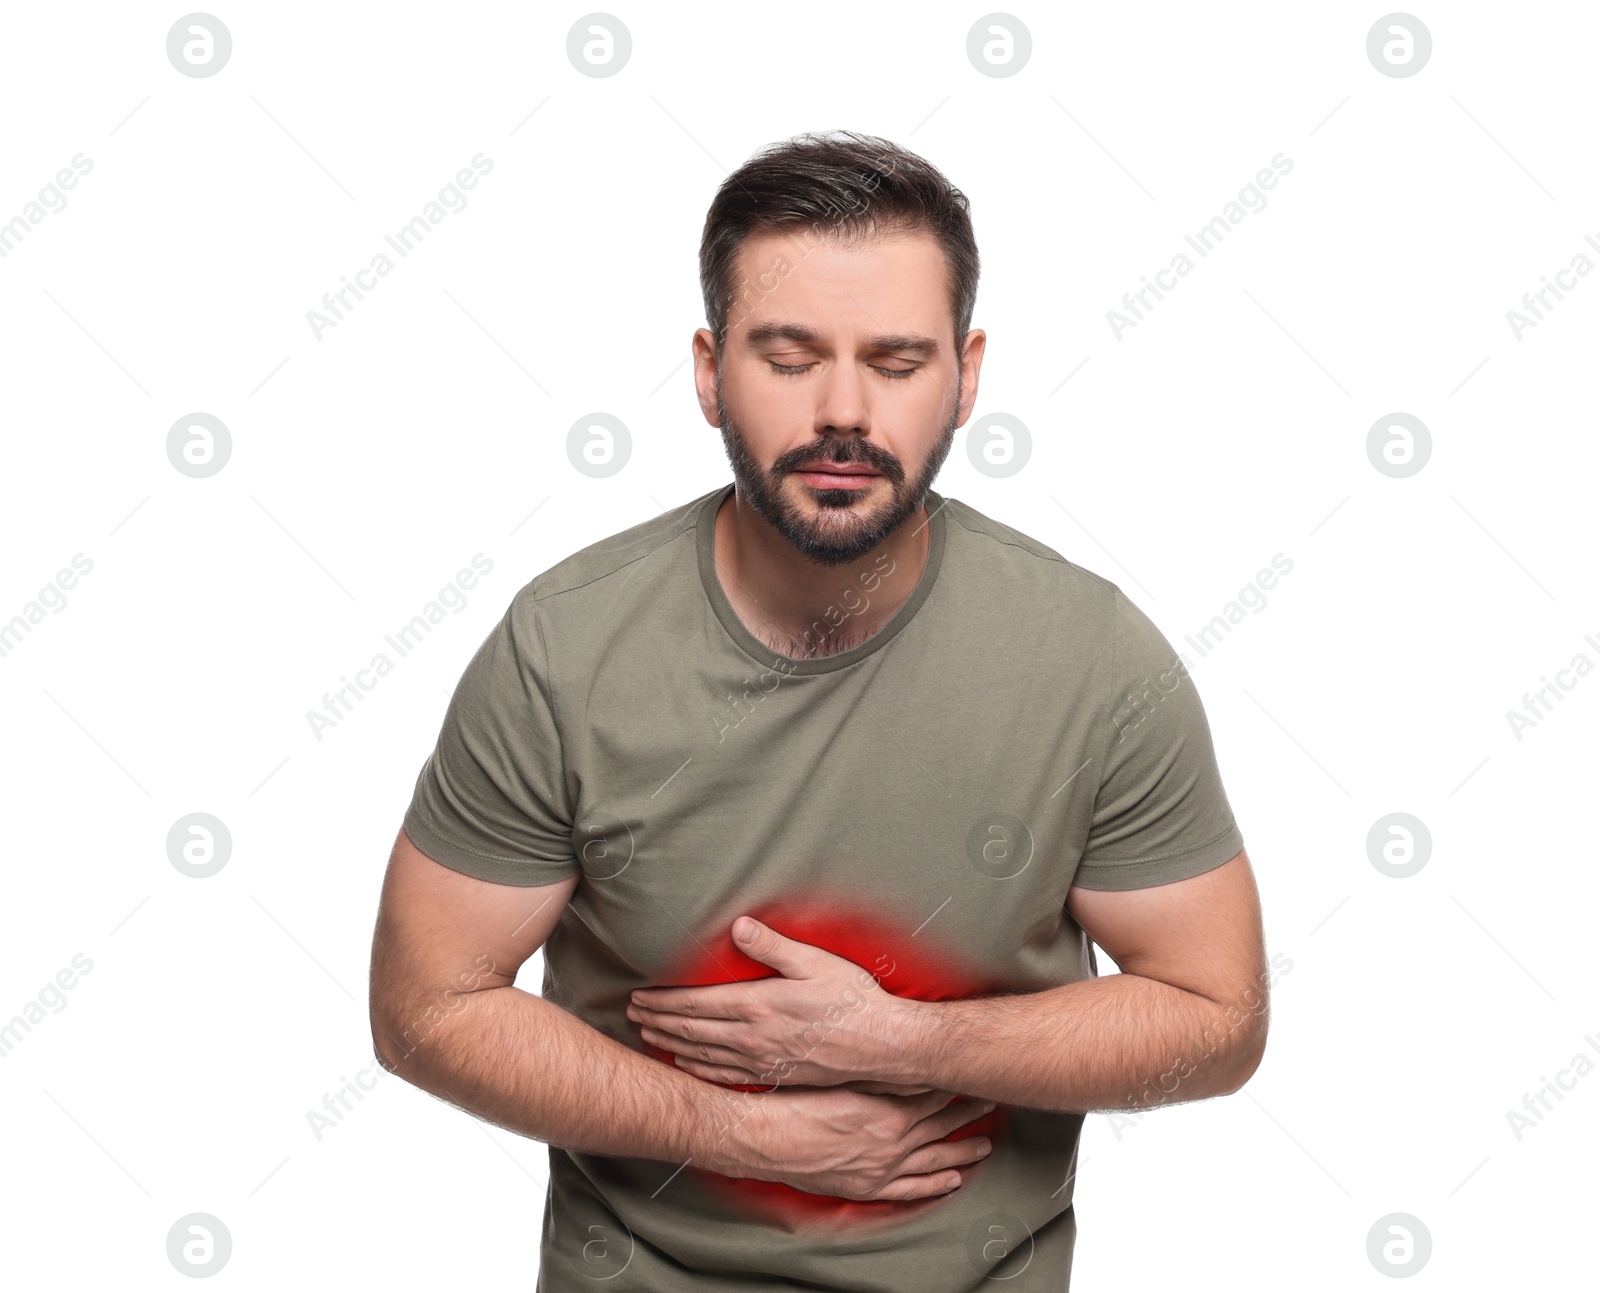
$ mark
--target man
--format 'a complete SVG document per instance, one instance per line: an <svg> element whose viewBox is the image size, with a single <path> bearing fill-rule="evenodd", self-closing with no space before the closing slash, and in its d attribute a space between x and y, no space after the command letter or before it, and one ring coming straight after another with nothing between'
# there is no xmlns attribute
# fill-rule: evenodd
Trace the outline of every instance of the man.
<svg viewBox="0 0 1600 1293"><path fill-rule="evenodd" d="M1071 1203L1084 1111L1138 1108L1235 1092L1260 1064L1267 1027L1266 971L1258 897L1192 680L1163 637L1115 586L930 486L975 401L986 334L969 328L979 267L965 199L928 163L878 138L807 135L767 150L726 179L709 210L700 256L709 325L692 340L699 404L723 435L735 481L568 557L524 586L465 670L394 844L375 937L371 1003L375 1045L385 1066L468 1111L551 1145L538 1287L548 1293L604 1286L662 1293L793 1288L958 1293L1022 1275L1018 1288L1066 1288L1077 1226ZM519 966L544 947L542 996L512 986ZM1099 978L1091 938L1123 972Z"/></svg>

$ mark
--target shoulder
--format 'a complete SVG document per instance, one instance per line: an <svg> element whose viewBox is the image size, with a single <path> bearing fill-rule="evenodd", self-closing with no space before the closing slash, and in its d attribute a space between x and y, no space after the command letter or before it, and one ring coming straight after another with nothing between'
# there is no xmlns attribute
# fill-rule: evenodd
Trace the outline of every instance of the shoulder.
<svg viewBox="0 0 1600 1293"><path fill-rule="evenodd" d="M514 599L519 607L537 611L547 619L585 589L595 589L595 594L609 597L621 582L630 582L639 571L674 559L694 550L694 529L703 505L726 487L722 486L660 514L591 543L536 574L519 589Z"/></svg>
<svg viewBox="0 0 1600 1293"><path fill-rule="evenodd" d="M949 539L948 559L952 557L967 575L978 574L1000 579L1016 590L1038 594L1040 609L1055 608L1111 628L1119 617L1123 595L1115 582L1069 560L1043 542L980 511L956 498L944 497L942 501Z"/></svg>
<svg viewBox="0 0 1600 1293"><path fill-rule="evenodd" d="M572 552L525 582L511 598L505 617L519 653L525 653L545 669L581 670L605 653L606 644L648 622L656 632L666 631L684 612L683 588L698 587L696 527L704 507L727 487L720 487Z"/></svg>

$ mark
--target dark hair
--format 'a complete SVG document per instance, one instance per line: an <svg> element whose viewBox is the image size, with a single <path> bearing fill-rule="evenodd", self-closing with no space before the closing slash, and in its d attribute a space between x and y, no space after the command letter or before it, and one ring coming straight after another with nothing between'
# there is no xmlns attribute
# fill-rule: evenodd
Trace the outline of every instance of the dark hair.
<svg viewBox="0 0 1600 1293"><path fill-rule="evenodd" d="M763 295L756 285L732 282L740 246L753 231L805 231L850 243L882 235L922 230L933 234L945 254L957 352L969 329L976 298L980 264L966 197L931 163L885 139L848 131L803 134L766 147L729 175L718 190L707 213L700 250L700 279L708 320L720 357L731 308L747 294Z"/></svg>

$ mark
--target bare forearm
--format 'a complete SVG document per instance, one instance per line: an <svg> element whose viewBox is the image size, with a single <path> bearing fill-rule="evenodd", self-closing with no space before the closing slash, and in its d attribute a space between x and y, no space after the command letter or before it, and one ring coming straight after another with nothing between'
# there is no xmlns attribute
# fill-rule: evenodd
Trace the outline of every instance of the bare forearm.
<svg viewBox="0 0 1600 1293"><path fill-rule="evenodd" d="M1223 1004L1152 979L1120 974L1076 982L1036 993L938 1002L909 1002L897 1028L893 1053L884 1055L880 1080L927 1084L1026 1107L1066 1111L1126 1109L1209 1097L1238 1090L1259 1063L1266 1025L1264 996L1260 1014Z"/></svg>
<svg viewBox="0 0 1600 1293"><path fill-rule="evenodd" d="M489 1121L560 1148L586 1153L712 1165L728 1147L721 1133L727 1122L716 1088L620 1044L554 1004L510 985L451 996L449 1008L418 1012L418 1020L404 1025L394 1013L378 1040L384 1067L418 1086Z"/></svg>

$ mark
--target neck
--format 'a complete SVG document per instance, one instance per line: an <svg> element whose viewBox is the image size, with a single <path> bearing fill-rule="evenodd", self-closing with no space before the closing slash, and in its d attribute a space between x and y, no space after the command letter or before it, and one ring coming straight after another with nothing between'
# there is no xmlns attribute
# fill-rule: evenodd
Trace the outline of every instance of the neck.
<svg viewBox="0 0 1600 1293"><path fill-rule="evenodd" d="M731 605L750 632L772 650L790 658L823 657L845 651L868 640L890 620L914 590L925 567L930 537L926 505L920 506L875 549L839 566L821 566L805 557L744 502L737 488L719 509L714 528L714 555L718 577Z"/></svg>

